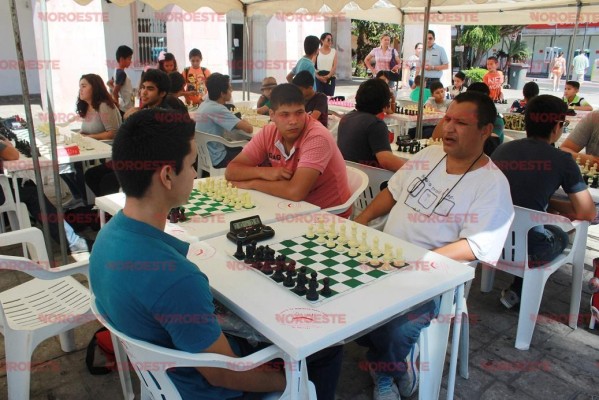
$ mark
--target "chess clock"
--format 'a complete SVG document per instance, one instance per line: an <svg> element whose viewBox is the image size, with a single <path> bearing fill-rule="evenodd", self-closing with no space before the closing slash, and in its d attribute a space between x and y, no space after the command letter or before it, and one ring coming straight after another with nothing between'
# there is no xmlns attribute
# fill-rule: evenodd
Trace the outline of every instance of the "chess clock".
<svg viewBox="0 0 599 400"><path fill-rule="evenodd" d="M230 222L230 230L227 234L227 238L233 242L237 243L238 238L242 240L244 245L254 240L259 241L265 240L273 237L275 233L273 228L269 226L263 225L259 216L255 215L250 217L236 220ZM242 238L244 234L246 238Z"/></svg>

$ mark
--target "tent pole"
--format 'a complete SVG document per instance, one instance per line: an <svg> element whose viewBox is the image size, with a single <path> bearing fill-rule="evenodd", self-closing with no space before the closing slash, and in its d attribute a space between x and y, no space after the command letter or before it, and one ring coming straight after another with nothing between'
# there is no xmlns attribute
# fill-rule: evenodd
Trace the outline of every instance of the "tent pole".
<svg viewBox="0 0 599 400"><path fill-rule="evenodd" d="M242 78L242 97L244 101L249 100L249 86L247 82L248 80L248 57L249 48L248 50L249 42L249 32L247 10L247 5L243 3L243 33L244 31L243 40L243 60L242 67L243 65ZM247 92L247 98L245 97Z"/></svg>
<svg viewBox="0 0 599 400"><path fill-rule="evenodd" d="M398 52L400 56L400 61L401 63L399 71L402 72L402 87L403 89L403 84L405 80L404 67L404 63L403 46L405 39L405 16L404 12L400 9L398 8L401 14L401 18L400 25L402 28L402 33L400 37L399 46L399 50ZM392 110L393 113L396 110Z"/></svg>
<svg viewBox="0 0 599 400"><path fill-rule="evenodd" d="M582 4L580 0L577 0L577 9L575 25L573 34L570 41L570 49L567 66L566 67L566 81L569 75L571 79L575 78L571 67L574 56L574 49L579 23ZM584 48L581 48L582 52Z"/></svg>
<svg viewBox="0 0 599 400"><path fill-rule="evenodd" d="M10 8L16 52L19 65L19 75L21 83L24 107L32 152L32 156L35 178L37 183L37 193L42 215L48 215L44 198L43 187L41 184L42 180L38 156L35 150L37 148L35 135L28 84L26 73L24 66L24 58L16 5L15 0L10 0L9 4ZM48 251L49 255L53 255L48 222L48 218L42 218L42 224L45 244ZM18 219L20 222L20 215Z"/></svg>
<svg viewBox="0 0 599 400"><path fill-rule="evenodd" d="M425 88L424 76L426 60L427 48L428 50L427 39L429 26L430 10L431 4L431 0L427 0L427 5L425 9L424 23L423 32L423 49L421 55L421 73L420 71L421 82L418 103L417 123L416 138L421 140L422 136L422 128L423 108L424 86Z"/></svg>
<svg viewBox="0 0 599 400"><path fill-rule="evenodd" d="M50 139L50 154L52 161L53 180L54 180L57 213L56 222L58 226L59 232L61 255L63 265L67 263L66 245L64 227L64 214L62 206L62 195L61 191L57 151L56 132L53 104L53 92L52 77L50 69L46 67L45 71L46 87L46 92L48 108ZM42 36L44 59L49 60L51 59L49 44L49 35L47 18L42 18ZM47 14L47 5L46 0L40 0L41 12Z"/></svg>

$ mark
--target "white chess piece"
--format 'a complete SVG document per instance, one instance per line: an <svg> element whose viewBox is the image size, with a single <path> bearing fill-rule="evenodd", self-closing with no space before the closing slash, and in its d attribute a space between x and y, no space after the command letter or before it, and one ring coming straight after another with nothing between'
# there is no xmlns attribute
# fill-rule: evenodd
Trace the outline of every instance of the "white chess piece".
<svg viewBox="0 0 599 400"><path fill-rule="evenodd" d="M374 256L372 257L377 257L381 255L381 252L379 248L379 240L377 236L376 235L373 239L373 244L371 250L371 254Z"/></svg>
<svg viewBox="0 0 599 400"><path fill-rule="evenodd" d="M397 247L396 252L396 257L394 261L393 260L393 265L396 267L400 267L404 265L405 263L404 259L403 258L403 250L399 247Z"/></svg>
<svg viewBox="0 0 599 400"><path fill-rule="evenodd" d="M314 228L312 224L311 223L308 227L307 234L306 232L306 237L310 239L313 239L315 235L314 234Z"/></svg>

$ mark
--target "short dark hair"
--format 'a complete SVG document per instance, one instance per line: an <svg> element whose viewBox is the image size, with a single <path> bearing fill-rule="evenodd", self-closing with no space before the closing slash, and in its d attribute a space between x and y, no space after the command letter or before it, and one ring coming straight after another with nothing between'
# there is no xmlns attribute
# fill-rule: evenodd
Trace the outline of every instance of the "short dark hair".
<svg viewBox="0 0 599 400"><path fill-rule="evenodd" d="M443 83L440 81L432 81L429 87L431 93L434 93L436 90L444 88Z"/></svg>
<svg viewBox="0 0 599 400"><path fill-rule="evenodd" d="M530 100L536 96L539 95L539 88L537 83L535 82L528 82L524 85L523 90L523 95L525 99Z"/></svg>
<svg viewBox="0 0 599 400"><path fill-rule="evenodd" d="M271 110L276 111L280 106L287 105L294 105L299 104L304 105L304 98L302 93L298 87L292 84L287 83L278 85L272 89L270 103L271 101Z"/></svg>
<svg viewBox="0 0 599 400"><path fill-rule="evenodd" d="M118 62L122 58L127 58L133 55L133 50L129 47L125 45L122 45L117 48L116 53L116 59Z"/></svg>
<svg viewBox="0 0 599 400"><path fill-rule="evenodd" d="M225 93L228 91L230 83L230 76L218 73L212 73L206 80L206 87L208 91L209 99L215 101L221 96L221 93Z"/></svg>
<svg viewBox="0 0 599 400"><path fill-rule="evenodd" d="M200 50L196 48L192 48L194 49L190 50L188 58L191 59L192 57L199 56L201 60L202 58L203 60L202 54Z"/></svg>
<svg viewBox="0 0 599 400"><path fill-rule="evenodd" d="M467 102L473 104L473 106L477 108L477 118L478 122L477 126L480 128L488 124L494 124L497 117L497 111L495 105L489 96L483 93L477 91L473 91L469 89L469 90L458 95L453 100L457 103L462 103Z"/></svg>
<svg viewBox="0 0 599 400"><path fill-rule="evenodd" d="M436 39L434 31L432 30L428 30L428 34L431 34L435 40L435 37Z"/></svg>
<svg viewBox="0 0 599 400"><path fill-rule="evenodd" d="M420 42L419 42L415 45L414 49L416 50L418 47L419 46L423 44Z"/></svg>
<svg viewBox="0 0 599 400"><path fill-rule="evenodd" d="M421 80L422 80L420 75L416 75L414 79L414 83L416 86L420 86L421 84Z"/></svg>
<svg viewBox="0 0 599 400"><path fill-rule="evenodd" d="M306 88L313 87L314 83L314 78L310 72L306 70L303 70L294 76L292 83L297 86L302 88Z"/></svg>
<svg viewBox="0 0 599 400"><path fill-rule="evenodd" d="M496 63L498 63L498 58L495 56L491 56L487 58L487 60L491 60L495 62Z"/></svg>
<svg viewBox="0 0 599 400"><path fill-rule="evenodd" d="M144 196L151 184L152 177L157 170L168 164L173 165L176 175L181 171L184 157L190 153L191 149L190 142L194 136L195 126L194 122L187 113L159 108L141 110L133 114L122 124L115 137L112 150L112 162L115 173L124 193L128 196L139 198Z"/></svg>
<svg viewBox="0 0 599 400"><path fill-rule="evenodd" d="M304 40L304 51L306 55L312 55L317 52L320 46L320 41L318 37L311 35L307 36Z"/></svg>
<svg viewBox="0 0 599 400"><path fill-rule="evenodd" d="M377 114L383 111L385 107L389 106L390 100L390 92L388 84L382 80L377 78L364 81L358 88L355 98L355 104L356 110L372 114Z"/></svg>
<svg viewBox="0 0 599 400"><path fill-rule="evenodd" d="M566 81L565 85L567 86L568 85L573 87L578 90L580 89L580 83L578 81L570 80L571 81Z"/></svg>
<svg viewBox="0 0 599 400"><path fill-rule="evenodd" d="M389 80L390 76L389 71L385 70L379 70L376 75L376 78L379 79L382 77L384 77Z"/></svg>
<svg viewBox="0 0 599 400"><path fill-rule="evenodd" d="M490 92L488 85L487 85L483 82L477 82L470 84L470 85L467 89L468 92L477 92L482 93L488 96L489 96Z"/></svg>
<svg viewBox="0 0 599 400"><path fill-rule="evenodd" d="M182 74L176 71L175 71L168 73L168 77L170 81L170 89L169 93L177 93L183 89L185 85L185 80Z"/></svg>
<svg viewBox="0 0 599 400"><path fill-rule="evenodd" d="M167 61L173 61L174 63L174 71L177 71L178 69L177 62L174 55L171 53L165 53L164 55L164 59L159 61L159 69L165 72L164 69L164 63Z"/></svg>
<svg viewBox="0 0 599 400"><path fill-rule="evenodd" d="M149 69L144 72L141 78L141 82L153 82L157 87L159 92L163 92L168 94L170 89L170 81L168 75L164 72L158 69Z"/></svg>
<svg viewBox="0 0 599 400"><path fill-rule="evenodd" d="M453 76L456 77L464 81L465 81L466 77L465 73L461 71L459 71Z"/></svg>
<svg viewBox="0 0 599 400"><path fill-rule="evenodd" d="M549 95L540 95L535 97L528 103L524 114L527 137L537 137L546 139L550 137L552 131L559 122L565 120L568 107L566 103L561 99L555 96Z"/></svg>

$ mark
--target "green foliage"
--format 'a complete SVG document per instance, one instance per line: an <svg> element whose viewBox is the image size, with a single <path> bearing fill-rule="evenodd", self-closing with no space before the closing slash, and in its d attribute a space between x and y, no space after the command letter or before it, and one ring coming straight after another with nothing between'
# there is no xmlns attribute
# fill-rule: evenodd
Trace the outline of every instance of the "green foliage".
<svg viewBox="0 0 599 400"><path fill-rule="evenodd" d="M501 40L500 31L501 27L489 25L478 26L469 26L465 27L460 38L460 44L471 47L474 51L475 57L474 61L472 65L477 67L481 63L483 55L494 45Z"/></svg>
<svg viewBox="0 0 599 400"><path fill-rule="evenodd" d="M391 35L392 40L400 38L403 31L401 26L396 24L380 23L362 20L352 20L351 34L357 37L357 47L352 55L355 61L353 64L355 76L361 76L366 77L366 72L362 62L372 49L379 46L381 37L385 32Z"/></svg>
<svg viewBox="0 0 599 400"><path fill-rule="evenodd" d="M467 70L463 71L469 81L469 83L482 82L483 80L483 76L488 72L486 69L482 68L474 68Z"/></svg>

